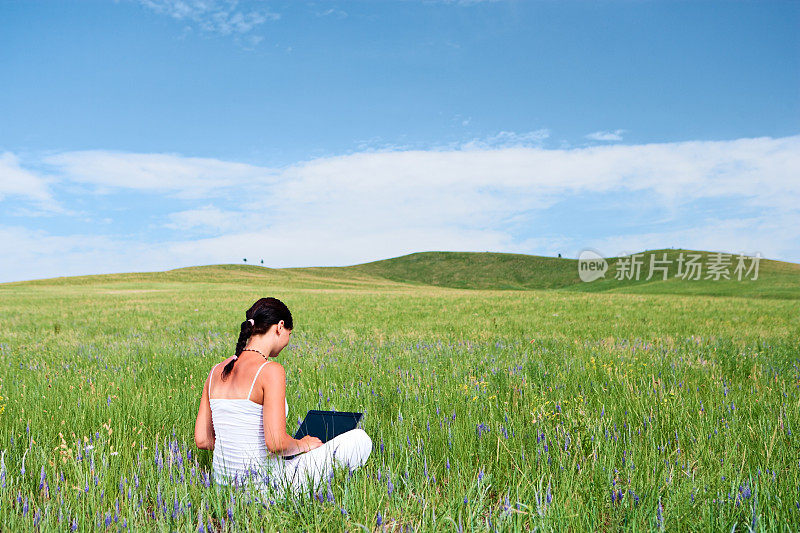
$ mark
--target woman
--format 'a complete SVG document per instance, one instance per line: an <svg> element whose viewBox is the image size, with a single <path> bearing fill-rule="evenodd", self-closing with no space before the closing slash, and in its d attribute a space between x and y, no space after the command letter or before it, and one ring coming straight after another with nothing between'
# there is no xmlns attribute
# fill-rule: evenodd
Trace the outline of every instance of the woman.
<svg viewBox="0 0 800 533"><path fill-rule="evenodd" d="M195 441L198 448L213 450L213 472L216 483L224 484L252 478L252 472L258 472L262 489L270 485L279 491L289 488L298 493L310 487L315 490L318 483L332 474L334 460L352 470L365 463L372 450L372 440L362 429L357 428L342 434L324 444L317 438L309 435L297 440L286 433L286 420L289 410L285 392L285 370L281 364L273 360L289 342L293 326L291 313L283 302L272 297L259 299L246 313L234 355L213 367L203 389L195 427ZM281 456L300 454L288 460Z"/></svg>

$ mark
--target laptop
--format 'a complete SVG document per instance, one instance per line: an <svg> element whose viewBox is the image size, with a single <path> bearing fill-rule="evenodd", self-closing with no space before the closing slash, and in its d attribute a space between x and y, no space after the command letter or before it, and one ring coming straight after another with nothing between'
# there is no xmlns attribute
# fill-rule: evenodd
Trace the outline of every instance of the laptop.
<svg viewBox="0 0 800 533"><path fill-rule="evenodd" d="M306 416L294 436L298 440L307 435L309 435L319 438L323 444L341 434L356 428L363 417L363 413L357 412L325 411L319 410L309 410ZM282 456L287 460L291 459L301 454L287 456Z"/></svg>

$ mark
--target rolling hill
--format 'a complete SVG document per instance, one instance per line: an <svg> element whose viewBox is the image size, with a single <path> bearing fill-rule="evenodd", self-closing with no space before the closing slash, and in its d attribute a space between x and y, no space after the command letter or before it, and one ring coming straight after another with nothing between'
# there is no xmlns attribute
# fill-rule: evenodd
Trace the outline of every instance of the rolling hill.
<svg viewBox="0 0 800 533"><path fill-rule="evenodd" d="M507 290L556 290L580 292L616 292L646 294L668 294L800 299L800 264L761 259L757 279L752 281L753 273L739 281L734 273L737 257L732 255L729 270L730 279L708 279L704 269L700 280L687 280L676 277L678 255L699 254L701 263L708 265L713 259L712 252L675 249L642 251L644 261L639 279L614 279L622 258L607 258L609 267L605 277L589 283L582 282L578 275L578 261L574 259L491 252L447 252L437 251L419 252L392 258L342 267L269 268L251 265L223 264L180 268L161 272L125 273L53 278L0 284L0 288L21 285L104 285L115 286L145 282L153 284L180 282L206 283L267 282L321 289L332 288L427 286L460 289ZM647 281L650 255L660 259L666 258L671 264L666 281L658 275Z"/></svg>
<svg viewBox="0 0 800 533"><path fill-rule="evenodd" d="M685 260L691 254L699 254L702 265L709 265L713 260L714 252L676 249L663 249L641 252L644 260L639 279L619 280L614 278L621 258L615 257L607 259L609 267L605 277L589 283L582 282L578 275L578 260L517 254L482 252L421 252L384 260L361 264L346 268L399 282L467 289L527 290L538 289L552 289L585 292L617 292L651 294L686 294L800 299L800 264L760 259L757 279L752 281L753 273L739 281L734 273L738 256L732 256L728 272L731 279L706 279L707 271L702 271L700 280L686 280L676 277L679 255L683 254ZM648 281L650 255L658 260L665 258L671 264L666 281L656 274ZM748 258L745 266L751 266Z"/></svg>

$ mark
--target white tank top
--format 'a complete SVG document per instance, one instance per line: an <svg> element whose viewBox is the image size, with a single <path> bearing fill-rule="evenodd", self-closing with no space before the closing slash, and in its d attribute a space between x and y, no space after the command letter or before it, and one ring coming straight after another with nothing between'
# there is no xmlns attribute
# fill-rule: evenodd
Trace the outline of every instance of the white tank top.
<svg viewBox="0 0 800 533"><path fill-rule="evenodd" d="M215 481L220 484L226 484L232 479L243 481L252 471L259 472L254 476L260 479L260 474L271 470L276 474L275 467L282 468L284 461L279 457L267 451L264 436L262 405L249 399L261 369L271 361L267 361L260 366L254 378L247 397L240 399L211 399L211 384L209 380L209 398L212 414L212 421L216 437L212 461ZM285 399L286 418L288 418L288 403ZM217 365L211 369L211 375Z"/></svg>

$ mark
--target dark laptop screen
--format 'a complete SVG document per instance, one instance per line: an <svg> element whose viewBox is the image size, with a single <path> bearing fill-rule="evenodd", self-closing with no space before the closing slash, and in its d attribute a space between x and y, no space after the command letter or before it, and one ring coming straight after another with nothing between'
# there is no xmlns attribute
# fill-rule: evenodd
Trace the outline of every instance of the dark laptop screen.
<svg viewBox="0 0 800 533"><path fill-rule="evenodd" d="M324 443L341 434L356 428L363 414L354 412L340 412L313 410L309 410L304 420L294 436L295 439L299 439L307 435L311 435L317 437Z"/></svg>

